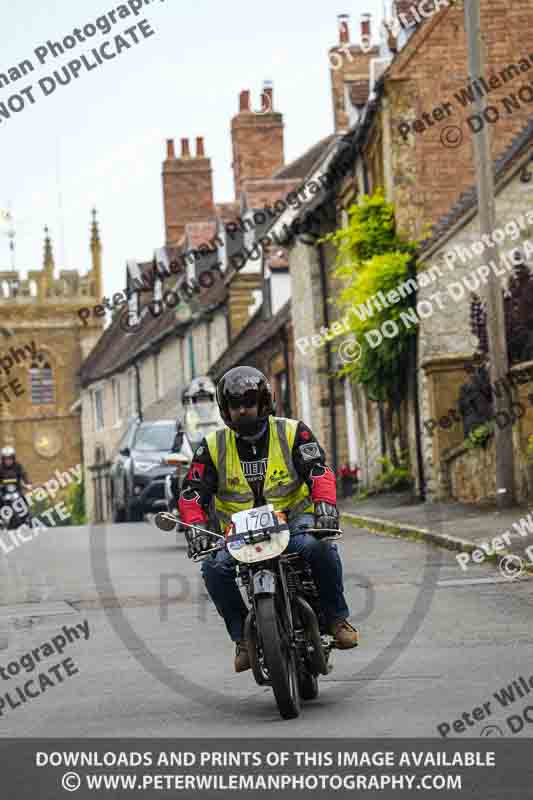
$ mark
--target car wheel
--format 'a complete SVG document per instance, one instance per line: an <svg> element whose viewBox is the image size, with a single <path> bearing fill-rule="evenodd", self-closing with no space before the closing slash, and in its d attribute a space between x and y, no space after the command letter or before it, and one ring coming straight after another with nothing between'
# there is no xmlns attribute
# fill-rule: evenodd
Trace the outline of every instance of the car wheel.
<svg viewBox="0 0 533 800"><path fill-rule="evenodd" d="M121 523L126 521L126 514L125 509L117 507L113 501L112 508L112 519L113 523Z"/></svg>
<svg viewBox="0 0 533 800"><path fill-rule="evenodd" d="M139 522L143 521L144 515L143 510L141 506L135 503L128 502L126 510L126 522Z"/></svg>

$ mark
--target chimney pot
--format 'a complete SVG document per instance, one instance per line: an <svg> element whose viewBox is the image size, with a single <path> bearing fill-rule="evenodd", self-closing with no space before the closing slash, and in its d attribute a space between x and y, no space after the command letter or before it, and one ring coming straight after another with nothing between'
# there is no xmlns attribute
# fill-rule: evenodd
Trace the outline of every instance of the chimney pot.
<svg viewBox="0 0 533 800"><path fill-rule="evenodd" d="M174 141L173 139L167 139L167 159L174 159L176 158L175 154Z"/></svg>
<svg viewBox="0 0 533 800"><path fill-rule="evenodd" d="M273 81L264 81L263 85L262 100L262 109L264 112L273 111Z"/></svg>
<svg viewBox="0 0 533 800"><path fill-rule="evenodd" d="M371 15L367 13L361 15L361 40L370 42L371 34Z"/></svg>
<svg viewBox="0 0 533 800"><path fill-rule="evenodd" d="M349 20L350 18L348 14L338 14L339 40L339 44L348 44L350 41Z"/></svg>
<svg viewBox="0 0 533 800"><path fill-rule="evenodd" d="M186 158L190 157L190 153L189 142L188 138L182 138L181 141L181 156L182 158Z"/></svg>
<svg viewBox="0 0 533 800"><path fill-rule="evenodd" d="M239 101L239 111L241 112L250 111L250 90L244 90L240 92Z"/></svg>
<svg viewBox="0 0 533 800"><path fill-rule="evenodd" d="M204 138L202 137L197 137L196 142L196 156L199 157L205 157Z"/></svg>

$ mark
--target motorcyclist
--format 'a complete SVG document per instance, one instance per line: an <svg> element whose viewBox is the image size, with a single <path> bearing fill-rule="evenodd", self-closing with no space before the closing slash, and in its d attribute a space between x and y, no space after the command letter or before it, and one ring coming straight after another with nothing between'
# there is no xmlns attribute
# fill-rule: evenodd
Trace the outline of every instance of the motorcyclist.
<svg viewBox="0 0 533 800"><path fill-rule="evenodd" d="M16 462L16 454L15 449L11 446L4 446L0 452L0 489L16 480L17 491L24 497L24 490L31 490L31 483L25 470L20 463Z"/></svg>
<svg viewBox="0 0 533 800"><path fill-rule="evenodd" d="M212 380L207 377L199 377L193 379L182 394L182 401L184 412L183 424L185 433L192 448L196 448L210 431L216 429L222 425L222 420L219 413L216 400L216 388Z"/></svg>
<svg viewBox="0 0 533 800"><path fill-rule="evenodd" d="M227 426L206 436L196 450L179 499L179 514L184 522L205 527L208 521L207 509L214 496L217 519L226 525L234 512L272 503L275 510L287 512L291 537L286 553L300 553L310 565L317 587L328 630L339 649L348 649L358 645L358 631L347 622L349 611L344 596L341 561L335 544L321 541L305 532L306 528L338 529L338 512L336 506L336 484L333 472L326 466L324 452L307 426L295 420L275 417L271 389L266 377L254 367L234 367L222 377L217 386L217 401L223 419ZM230 637L236 643L235 672L243 672L251 667L243 630L247 610L235 581L235 561L225 549L203 560L202 573L209 595L225 622Z"/></svg>
<svg viewBox="0 0 533 800"><path fill-rule="evenodd" d="M5 446L0 452L0 480L4 480L17 479L17 490L22 493L22 489L31 489L31 483L25 470L20 463L16 462L16 454L15 449L11 446Z"/></svg>

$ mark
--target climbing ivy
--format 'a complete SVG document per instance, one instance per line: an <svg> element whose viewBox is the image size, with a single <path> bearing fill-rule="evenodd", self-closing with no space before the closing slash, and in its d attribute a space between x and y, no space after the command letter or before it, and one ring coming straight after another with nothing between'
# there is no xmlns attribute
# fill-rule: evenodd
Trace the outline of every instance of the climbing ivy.
<svg viewBox="0 0 533 800"><path fill-rule="evenodd" d="M396 467L398 462L393 445L392 415L395 410L399 417L399 409L407 391L410 338L416 335L417 323L405 326L401 320L401 314L412 308L414 295L405 292L403 297L398 293L399 302L389 302L388 308L378 299L378 292L385 296L412 277L416 277L415 255L419 242L404 239L397 235L393 205L385 200L382 189L378 189L372 196L366 195L348 210L348 223L345 227L325 237L323 241L329 241L337 248L337 257L335 275L344 280L344 287L334 301L343 317L349 312L347 322L361 349L359 359L346 362L338 373L365 387L370 400L388 403L388 419L386 423L392 460ZM372 347L371 342L376 342L377 336L366 338L372 330L379 330L388 320L397 323L398 335L393 338L384 337L378 346ZM400 431L401 446L406 443ZM361 312L361 306L366 306L366 313Z"/></svg>
<svg viewBox="0 0 533 800"><path fill-rule="evenodd" d="M395 400L404 394L409 338L416 334L416 323L407 328L400 320L401 313L407 312L412 305L413 294L406 294L388 308L376 297L380 291L385 296L409 279L418 242L402 239L396 232L393 206L385 200L382 189L378 189L372 196L364 195L360 203L351 207L348 212L349 219L347 226L324 238L337 248L336 276L345 279L345 287L334 301L342 314L350 313L349 325L361 348L359 360L346 363L340 373L365 386L371 400ZM375 348L364 335L382 326L387 320L398 322L399 334L394 338L386 338ZM369 312L366 319L362 319L353 309L365 305Z"/></svg>

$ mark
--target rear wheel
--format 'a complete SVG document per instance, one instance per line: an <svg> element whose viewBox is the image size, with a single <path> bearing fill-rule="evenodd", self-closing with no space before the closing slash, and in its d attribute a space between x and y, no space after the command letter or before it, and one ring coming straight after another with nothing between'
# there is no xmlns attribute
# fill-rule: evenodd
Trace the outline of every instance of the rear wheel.
<svg viewBox="0 0 533 800"><path fill-rule="evenodd" d="M300 712L300 699L295 657L287 637L276 612L274 596L259 597L256 602L256 613L257 627L262 644L263 652L271 683L280 714L285 719L292 719L298 717Z"/></svg>

